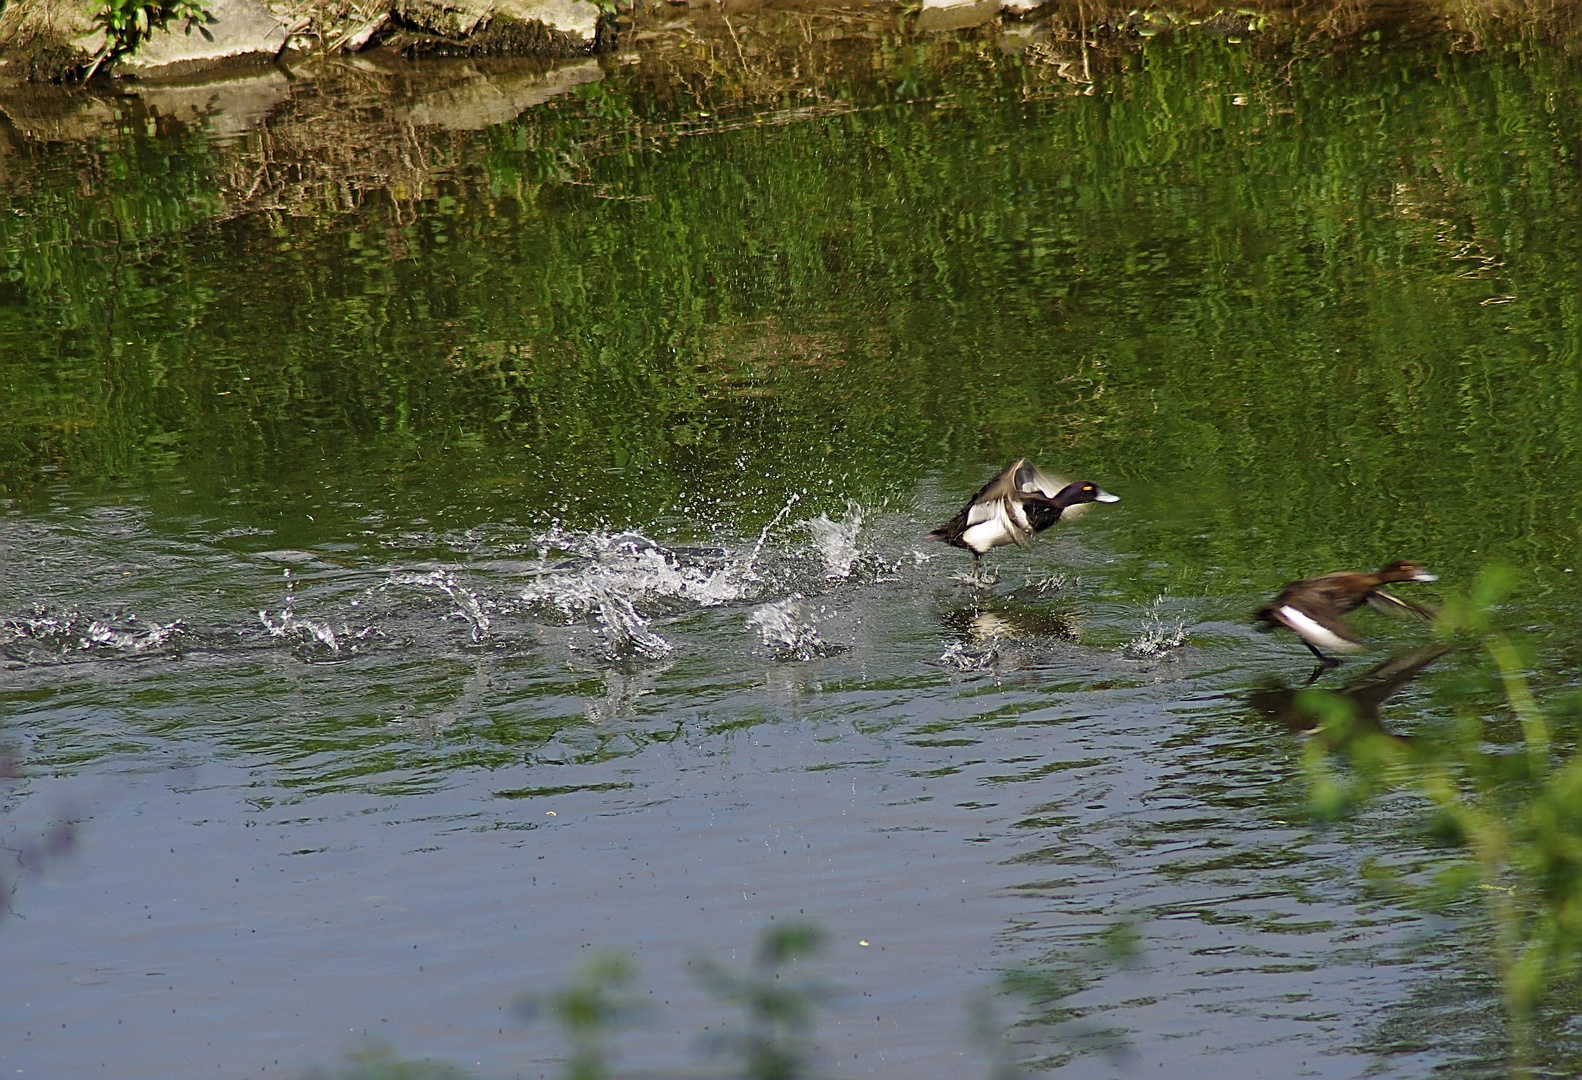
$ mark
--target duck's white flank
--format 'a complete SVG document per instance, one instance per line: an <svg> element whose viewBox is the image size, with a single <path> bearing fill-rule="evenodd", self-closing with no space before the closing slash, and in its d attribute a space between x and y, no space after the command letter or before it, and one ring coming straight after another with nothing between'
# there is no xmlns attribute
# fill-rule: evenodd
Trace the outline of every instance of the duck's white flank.
<svg viewBox="0 0 1582 1080"><path fill-rule="evenodd" d="M1032 529L1021 504L1005 497L974 504L968 510L968 527L962 531L960 541L979 554L985 554L995 546L1013 542L1028 547L1026 536Z"/></svg>
<svg viewBox="0 0 1582 1080"><path fill-rule="evenodd" d="M1286 625L1306 640L1317 646L1338 651L1355 651L1361 648L1359 644L1341 637L1298 609L1290 605L1283 605L1277 609Z"/></svg>

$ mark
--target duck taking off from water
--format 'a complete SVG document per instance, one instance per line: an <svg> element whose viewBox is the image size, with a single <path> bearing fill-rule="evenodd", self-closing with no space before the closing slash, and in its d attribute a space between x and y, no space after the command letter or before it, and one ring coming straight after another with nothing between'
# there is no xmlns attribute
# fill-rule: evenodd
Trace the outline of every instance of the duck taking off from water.
<svg viewBox="0 0 1582 1080"><path fill-rule="evenodd" d="M1019 458L991 480L947 523L929 533L928 537L968 550L974 557L973 582L979 581L980 557L994 547L1013 543L1031 549L1033 537L1057 522L1067 508L1081 504L1096 502L1116 503L1120 498L1086 481L1064 484Z"/></svg>
<svg viewBox="0 0 1582 1080"><path fill-rule="evenodd" d="M1323 665L1334 665L1340 661L1321 652L1320 647L1334 651L1352 651L1361 648L1361 638L1343 617L1365 603L1379 610L1411 614L1426 620L1434 618L1432 612L1383 590L1383 586L1393 582L1430 582L1438 579L1413 561L1399 559L1374 572L1338 572L1287 583L1275 599L1258 610L1256 617L1270 628L1283 627L1295 632Z"/></svg>

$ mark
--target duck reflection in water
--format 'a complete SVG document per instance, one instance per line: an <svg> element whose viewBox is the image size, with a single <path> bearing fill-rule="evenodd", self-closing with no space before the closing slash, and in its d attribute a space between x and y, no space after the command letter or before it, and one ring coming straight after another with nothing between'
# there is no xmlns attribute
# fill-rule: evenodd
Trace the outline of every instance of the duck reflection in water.
<svg viewBox="0 0 1582 1080"><path fill-rule="evenodd" d="M1383 729L1379 715L1385 701L1416 679L1426 667L1452 650L1450 646L1436 646L1403 652L1379 664L1331 693L1351 703L1350 735L1373 734L1404 741L1404 737L1394 735ZM1258 712L1299 734L1316 734L1321 728L1321 719L1312 709L1303 707L1300 696L1329 665L1320 665L1302 687L1271 685L1252 692L1247 703Z"/></svg>
<svg viewBox="0 0 1582 1080"><path fill-rule="evenodd" d="M1075 642L1079 636L1077 624L1069 616L999 604L987 607L973 604L954 608L942 614L942 620L954 639L948 643L940 661L946 667L977 671L993 668L1000 671L1036 667L1054 658L1048 647L1055 642Z"/></svg>
<svg viewBox="0 0 1582 1080"><path fill-rule="evenodd" d="M973 604L949 610L942 616L946 626L959 638L975 644L1044 638L1059 638L1072 641L1078 640L1078 628L1072 619L1066 615L1005 605L982 606Z"/></svg>

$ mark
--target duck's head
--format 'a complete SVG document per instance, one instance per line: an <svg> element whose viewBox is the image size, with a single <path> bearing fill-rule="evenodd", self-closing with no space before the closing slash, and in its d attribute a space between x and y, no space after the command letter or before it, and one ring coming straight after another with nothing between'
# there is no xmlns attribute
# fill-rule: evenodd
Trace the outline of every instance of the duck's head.
<svg viewBox="0 0 1582 1080"><path fill-rule="evenodd" d="M1410 560L1398 560L1388 564L1380 569L1379 576L1386 581L1407 581L1428 582L1437 581L1437 575L1429 573L1417 562Z"/></svg>
<svg viewBox="0 0 1582 1080"><path fill-rule="evenodd" d="M1095 502L1108 503L1119 502L1119 497L1103 490L1093 483L1086 481L1078 481L1066 485L1055 497L1054 502L1063 507Z"/></svg>

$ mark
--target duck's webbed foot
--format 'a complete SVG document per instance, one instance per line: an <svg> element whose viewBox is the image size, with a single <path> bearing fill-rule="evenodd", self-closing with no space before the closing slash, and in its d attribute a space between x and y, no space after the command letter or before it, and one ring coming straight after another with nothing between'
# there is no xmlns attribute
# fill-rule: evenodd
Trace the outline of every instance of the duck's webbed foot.
<svg viewBox="0 0 1582 1080"><path fill-rule="evenodd" d="M984 588L997 584L998 578L994 575L985 575L982 570L981 563L981 557L974 554L973 583L975 587Z"/></svg>
<svg viewBox="0 0 1582 1080"><path fill-rule="evenodd" d="M974 558L972 573L969 575L964 573L955 575L955 580L976 588L985 588L996 584L998 580L997 576L983 574L981 562L981 555L975 552L971 552Z"/></svg>
<svg viewBox="0 0 1582 1080"><path fill-rule="evenodd" d="M1318 660L1320 665L1320 670L1341 665L1343 661L1339 658L1329 656L1320 651L1317 647L1310 642L1303 640L1306 646Z"/></svg>

